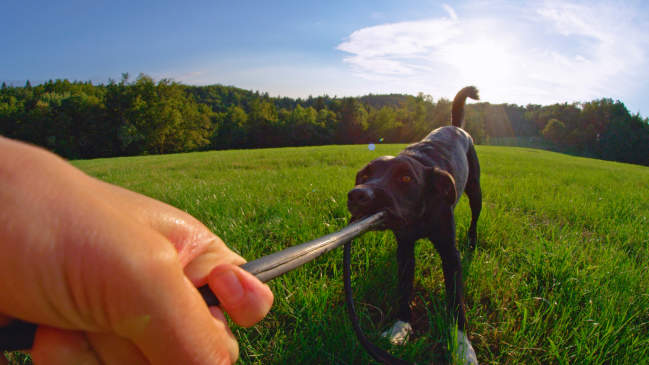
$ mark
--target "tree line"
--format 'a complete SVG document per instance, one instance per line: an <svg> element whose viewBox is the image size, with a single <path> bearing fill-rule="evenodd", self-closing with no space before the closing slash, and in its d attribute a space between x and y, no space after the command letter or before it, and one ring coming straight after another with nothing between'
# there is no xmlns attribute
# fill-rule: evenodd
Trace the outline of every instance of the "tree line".
<svg viewBox="0 0 649 365"><path fill-rule="evenodd" d="M267 94L222 85L188 86L165 79L156 82L142 73L133 81L124 73L121 80L101 84L56 80L33 86L28 82L22 87L2 85L0 89L0 134L39 145L70 159L169 153L214 149L220 149L367 143L404 143L418 141L434 128L449 124L451 101L445 98L434 100L431 96L422 94L415 96L398 94L349 97L312 96L304 98L271 97ZM477 143L497 143L500 139L523 138L539 141L544 146L561 151L612 160L649 165L649 121L638 114L631 114L622 102L604 98L583 103L520 106L509 104L474 103L467 105L465 116L467 130Z"/></svg>

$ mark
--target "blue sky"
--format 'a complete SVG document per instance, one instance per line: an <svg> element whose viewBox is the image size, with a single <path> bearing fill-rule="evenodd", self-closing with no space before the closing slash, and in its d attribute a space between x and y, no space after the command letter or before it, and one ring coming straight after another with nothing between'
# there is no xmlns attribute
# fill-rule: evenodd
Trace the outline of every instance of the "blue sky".
<svg viewBox="0 0 649 365"><path fill-rule="evenodd" d="M622 100L631 111L649 116L649 7L643 1L501 1L479 0L438 2L434 1L111 1L28 1L7 0L0 3L0 80L19 85L28 79L35 83L58 78L106 82L109 78L118 79L124 71L134 75L145 73L157 79L170 78L186 84L201 85L218 83L267 92L274 96L305 97L309 95L356 96L371 93L423 93L450 99L459 88L471 84L478 86L483 100L495 103L505 102L518 104L584 101L605 97Z"/></svg>

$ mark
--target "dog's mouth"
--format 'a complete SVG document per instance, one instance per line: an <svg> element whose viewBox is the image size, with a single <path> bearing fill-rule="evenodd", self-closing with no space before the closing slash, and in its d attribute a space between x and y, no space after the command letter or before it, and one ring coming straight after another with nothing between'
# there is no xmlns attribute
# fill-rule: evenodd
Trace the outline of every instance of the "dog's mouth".
<svg viewBox="0 0 649 365"><path fill-rule="evenodd" d="M352 212L352 216L350 222L351 223L361 220L381 211L386 213L383 223L376 228L376 230L395 229L401 228L406 225L406 221L402 218L395 215L391 209L379 209L375 211L367 212Z"/></svg>
<svg viewBox="0 0 649 365"><path fill-rule="evenodd" d="M386 229L395 230L410 226L420 220L424 213L422 206L416 206L408 205L403 201L397 201L389 194L385 194L382 190L376 189L370 199L363 200L355 199L350 194L347 204L348 209L352 217L350 222L356 222L379 212L385 212L385 217L378 230L384 230Z"/></svg>
<svg viewBox="0 0 649 365"><path fill-rule="evenodd" d="M352 216L351 222L356 222L379 212L385 212L385 217L383 222L376 230L393 229L402 227L406 225L406 221L399 210L397 205L390 196L384 190L369 186L360 185L351 190L348 194L348 201L347 203L348 209Z"/></svg>

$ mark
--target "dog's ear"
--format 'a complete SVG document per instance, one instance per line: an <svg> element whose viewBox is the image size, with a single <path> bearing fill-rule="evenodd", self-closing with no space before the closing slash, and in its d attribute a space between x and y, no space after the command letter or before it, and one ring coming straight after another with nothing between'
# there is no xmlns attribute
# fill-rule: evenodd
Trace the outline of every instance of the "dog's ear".
<svg viewBox="0 0 649 365"><path fill-rule="evenodd" d="M429 186L432 186L433 190L442 196L445 202L452 206L456 202L457 196L457 192L455 183L454 178L446 171L435 167L433 168L427 168L427 178Z"/></svg>

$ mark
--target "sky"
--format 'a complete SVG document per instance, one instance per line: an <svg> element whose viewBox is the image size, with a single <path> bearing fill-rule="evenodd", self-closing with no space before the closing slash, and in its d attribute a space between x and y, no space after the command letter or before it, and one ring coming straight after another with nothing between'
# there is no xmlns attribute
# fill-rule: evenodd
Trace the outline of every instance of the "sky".
<svg viewBox="0 0 649 365"><path fill-rule="evenodd" d="M353 96L388 93L427 94L435 98L452 98L459 89L468 85L478 86L483 101L524 105L588 101L605 97L624 102L631 112L649 116L649 1L504 1L476 0L439 2L426 0L374 1L164 1L73 1L5 0L0 3L0 80L21 87L28 79L33 84L60 78L101 83L119 79L127 71L133 78L142 72L157 80L167 78L189 85L223 84L268 93L272 96L306 97L310 95Z"/></svg>

